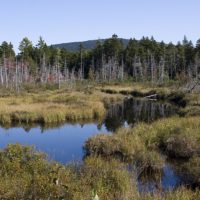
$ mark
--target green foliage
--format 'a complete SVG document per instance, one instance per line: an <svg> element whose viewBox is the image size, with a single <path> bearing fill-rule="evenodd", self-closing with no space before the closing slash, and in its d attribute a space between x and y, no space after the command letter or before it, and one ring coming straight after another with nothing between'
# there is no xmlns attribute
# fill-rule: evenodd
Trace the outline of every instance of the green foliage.
<svg viewBox="0 0 200 200"><path fill-rule="evenodd" d="M196 72L191 67L197 63L199 58L199 43L197 40L196 49L190 41L185 37L182 43L175 45L171 43L167 44L163 42L158 42L153 38L144 37L140 40L133 39L127 40L119 38L115 33L112 37L104 40L94 41L89 41L81 43L75 43L65 46L65 44L48 46L41 36L36 46L33 46L31 41L26 36L21 42L19 46L20 53L16 58L29 66L30 74L35 77L37 72L42 72L44 65L47 69L51 66L59 65L62 74L66 68L70 69L74 68L76 73L81 69L81 59L84 67L84 78L91 77L91 66L93 67L93 71L98 72L102 69L103 64L111 60L117 62L120 66L123 62L125 75L133 76L133 63L136 58L140 60L143 71L143 78L139 78L138 81L146 81L150 79L151 67L153 58L158 71L160 70L159 66L164 58L165 64L165 70L163 76L164 81L175 80L181 76L186 76L188 79L188 75L194 76ZM15 54L11 43L3 42L0 48L0 58L2 63L3 53L7 59L12 57L15 61ZM80 44L82 45L82 56L80 56ZM158 83L159 81L159 77L157 77ZM76 51L69 51L73 49ZM157 76L161 76L158 73Z"/></svg>
<svg viewBox="0 0 200 200"><path fill-rule="evenodd" d="M26 37L24 38L22 38L24 39L20 42L19 49L23 58L25 59L29 59L27 58L31 57L32 52L33 50L33 46L31 41Z"/></svg>
<svg viewBox="0 0 200 200"><path fill-rule="evenodd" d="M10 200L16 199L29 200L33 199L44 200L48 199L53 200L59 199L74 200L88 200L93 198L96 193L98 195L100 200L152 200L163 199L167 200L178 199L182 200L195 199L199 199L199 190L193 191L186 188L182 188L164 193L156 192L152 195L146 194L139 194L136 185L136 180L126 169L126 165L114 159L106 160L100 157L95 156L86 158L83 164L69 164L65 166L60 164L46 161L44 154L36 151L33 147L23 146L16 144L14 145L8 145L4 150L0 151L0 199ZM184 166L185 170L191 170L193 174L198 173L199 175L199 159L194 158Z"/></svg>
<svg viewBox="0 0 200 200"><path fill-rule="evenodd" d="M104 45L103 43L104 52L106 56L107 59L111 58L116 57L118 58L122 52L123 48L123 44L122 41L119 40L117 35L114 34L112 37L112 38L105 40Z"/></svg>
<svg viewBox="0 0 200 200"><path fill-rule="evenodd" d="M11 57L11 58L15 57L15 53L13 49L13 45L11 43L7 43L5 40L0 46L0 58L7 57Z"/></svg>
<svg viewBox="0 0 200 200"><path fill-rule="evenodd" d="M114 160L109 161L104 161L103 159L95 157L86 159L83 165L71 165L65 166L55 163L51 163L46 160L44 154L36 152L33 147L22 146L18 144L14 145L10 145L0 152L0 173L1 177L0 182L0 199L54 199L65 199L76 200L80 199L87 200L92 197L92 192L94 189L102 200L122 199L124 197L128 198L132 195L131 191L136 190L135 186L131 184L131 180L128 171L124 170L122 164Z"/></svg>

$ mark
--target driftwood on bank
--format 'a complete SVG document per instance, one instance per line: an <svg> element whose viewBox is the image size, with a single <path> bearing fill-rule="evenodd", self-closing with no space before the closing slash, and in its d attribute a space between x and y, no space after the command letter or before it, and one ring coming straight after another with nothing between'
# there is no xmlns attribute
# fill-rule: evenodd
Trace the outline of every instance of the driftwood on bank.
<svg viewBox="0 0 200 200"><path fill-rule="evenodd" d="M146 96L143 98L153 99L157 98L157 94L154 94Z"/></svg>

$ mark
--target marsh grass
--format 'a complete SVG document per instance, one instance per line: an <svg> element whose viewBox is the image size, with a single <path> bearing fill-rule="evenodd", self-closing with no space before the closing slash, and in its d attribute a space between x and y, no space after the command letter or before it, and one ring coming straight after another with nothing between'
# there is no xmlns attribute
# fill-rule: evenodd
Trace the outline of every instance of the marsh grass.
<svg viewBox="0 0 200 200"><path fill-rule="evenodd" d="M133 134L132 130L122 128L112 135L98 135L91 138L87 140L84 146L85 151L87 156L90 155L100 155L106 157L104 158L109 158L113 157L118 159L124 162L132 163L137 169L140 173L142 173L146 171L152 171L150 172L156 171L154 172L159 171L163 168L164 164L164 161L158 153L154 151L148 151L142 138L137 135L138 134Z"/></svg>
<svg viewBox="0 0 200 200"><path fill-rule="evenodd" d="M152 90L152 88L138 89L134 89L132 90L129 88L118 90L120 89L116 90L115 88L110 88L106 89L102 89L101 91L109 94L115 94L130 95L134 97L143 97L141 98L147 97L151 95L156 95L156 99L159 100L168 101L172 103L181 107L186 107L187 103L188 103L184 93L177 91L170 91L163 88L163 90L156 88Z"/></svg>
<svg viewBox="0 0 200 200"><path fill-rule="evenodd" d="M200 184L200 157L198 156L194 156L187 161L187 162L182 165L181 169L183 172L185 176L186 180L186 181L190 182L195 186L199 186Z"/></svg>
<svg viewBox="0 0 200 200"><path fill-rule="evenodd" d="M32 148L17 144L15 145L9 145L7 148L0 152L0 173L1 177L0 182L0 199L63 199L76 200L80 199L87 200L92 198L92 191L96 190L101 200L112 200L131 199L134 194L135 198L138 194L135 183L131 181L131 176L123 164L113 159L108 162L100 157L91 157L86 159L83 164L69 164L65 166L60 164L46 161L44 154L37 152Z"/></svg>
<svg viewBox="0 0 200 200"><path fill-rule="evenodd" d="M185 164L190 159L200 156L200 122L199 117L189 117L185 118L175 117L159 120L151 124L140 123L136 127L132 128L122 128L118 130L118 131L111 135L98 135L91 138L87 140L84 147L87 155L101 155L105 157L121 158L119 159L126 162L130 162L136 166L138 171L142 173L146 171L161 171L164 165L164 161L161 156L161 154L157 152L161 151L168 156L172 158L181 159L185 159ZM194 160L190 160L191 165L189 166L196 168L197 164ZM189 175L192 170L187 170ZM200 164L198 159L196 159L199 165ZM193 173L190 174L193 176ZM199 178L197 174L198 180Z"/></svg>
<svg viewBox="0 0 200 200"><path fill-rule="evenodd" d="M136 184L136 180L126 168L127 166L115 159L106 160L98 156L89 157L83 161L85 162L81 164L72 163L74 164L63 165L53 162L48 162L45 158L45 154L35 151L34 147L23 146L17 144L13 145L8 145L5 149L0 151L0 173L1 177L0 182L0 199L48 199L52 200L56 199L77 200L81 199L86 200L92 199L93 191L96 192L101 200L158 200L162 199L167 200L191 200L189 199L199 200L200 194L199 190L194 191L184 187L174 190L165 193L161 191L156 191L152 194L145 193L139 194Z"/></svg>
<svg viewBox="0 0 200 200"><path fill-rule="evenodd" d="M138 200L142 199L147 200L158 200L163 199L170 200L177 199L179 200L200 199L200 194L199 190L194 191L187 188L180 188L176 190L163 193L163 191L158 191L153 194L139 194L136 187L136 180L126 169L126 162L132 163L141 174L144 172L161 172L165 161L159 153L161 151L170 157L180 158L184 158L184 162L181 168L182 172L195 184L199 185L200 175L200 162L199 158L200 154L200 122L198 113L191 110L199 107L199 94L191 94L186 96L188 104L182 111L186 117L183 118L175 117L159 120L151 124L140 123L133 128L121 128L111 135L100 135L90 138L85 144L85 149L87 156L82 165L78 165L72 164L65 166L55 163L46 162L44 155L33 150L19 145L9 146L4 150L0 152L0 174L2 178L0 180L0 199L64 199L77 200L81 199L86 200L91 199L91 194L93 190L97 191L100 200ZM67 121L101 120L105 114L105 106L111 103L122 99L120 93L133 92L133 87L129 85L122 86L116 85L105 86L104 89L113 89L117 91L112 94L108 94L100 91L102 87L89 88L79 85L75 90L67 89L57 90L49 86L48 90L43 88L36 91L34 88L28 88L29 92L22 92L19 96L18 94L2 93L0 99L0 123L8 126L13 123L21 123L28 124L32 123L55 124ZM164 96L171 94L171 89L165 88L153 88L142 86L135 86L135 95L146 94L152 92L158 91ZM58 180L58 184L55 184L55 180Z"/></svg>
<svg viewBox="0 0 200 200"><path fill-rule="evenodd" d="M137 172L138 175L145 174L151 174L162 173L163 168L165 164L165 161L158 152L154 151L142 151L144 152L139 152L135 160Z"/></svg>
<svg viewBox="0 0 200 200"><path fill-rule="evenodd" d="M51 123L61 123L67 121L75 122L81 120L101 120L105 115L106 111L105 104L123 98L118 95L115 98L111 95L104 94L100 92L92 90L90 93L84 91L53 90L54 91L49 90L36 93L23 93L19 95L13 95L4 97L0 97L0 123L4 125L14 123L40 123L44 124Z"/></svg>
<svg viewBox="0 0 200 200"><path fill-rule="evenodd" d="M186 107L180 110L182 115L185 116L200 116L200 94L196 92L196 94L194 91L193 93L189 93L186 95L186 99L188 103Z"/></svg>
<svg viewBox="0 0 200 200"><path fill-rule="evenodd" d="M141 141L139 137L135 136L133 141L132 136L127 133L125 134L124 135L122 131L126 132L126 130L120 129L120 130L117 134L109 135L105 135L103 134L97 135L88 139L85 144L84 147L85 150L87 155L102 155L106 157L115 156L113 157L118 157L123 160L130 161L132 161L140 151L144 151L145 149L144 143Z"/></svg>
<svg viewBox="0 0 200 200"><path fill-rule="evenodd" d="M199 117L189 117L185 118L173 117L166 119L157 121L147 126L148 130L148 134L146 131L143 135L141 135L144 139L146 144L149 146L156 146L164 150L169 156L181 158L188 158L198 153L198 152L200 148L200 122ZM145 128L145 124L144 126L138 129L142 129L141 130Z"/></svg>
<svg viewBox="0 0 200 200"><path fill-rule="evenodd" d="M143 97L150 94L158 93L159 99L167 99L182 105L188 102L188 107L180 109L180 114L186 116L199 116L199 94L190 94L186 96L186 100L183 94L173 93L174 89L172 86L168 88L166 86L158 87L159 86L153 87L148 84L118 84L102 85L102 86L95 84L94 85L77 83L75 88L69 88L67 87L57 90L55 86L48 85L39 87L32 85L25 85L23 90L19 94L0 90L0 123L1 125L16 123L40 123L44 124L51 123L61 123L66 121L75 122L81 120L101 120L105 117L106 109L108 105L123 99L123 94L128 95L129 94L135 96ZM105 91L109 91L106 94Z"/></svg>
<svg viewBox="0 0 200 200"><path fill-rule="evenodd" d="M182 187L173 191L169 191L165 193L157 192L156 191L153 195L151 194L147 194L139 198L141 200L199 200L200 198L200 192L199 190L193 191L185 187Z"/></svg>
<svg viewBox="0 0 200 200"><path fill-rule="evenodd" d="M163 101L169 101L169 102L179 106L179 110L178 114L181 116L200 116L200 96L198 91L194 91L191 93L186 93L180 88L178 83L174 82L172 83L174 84L165 85L167 84L163 85L158 86L158 85L154 86L148 83L127 84L117 85L106 85L102 87L96 87L100 90L105 93L111 94L115 94L130 95L134 97L143 97L141 98L148 96L148 95L157 94L157 99Z"/></svg>

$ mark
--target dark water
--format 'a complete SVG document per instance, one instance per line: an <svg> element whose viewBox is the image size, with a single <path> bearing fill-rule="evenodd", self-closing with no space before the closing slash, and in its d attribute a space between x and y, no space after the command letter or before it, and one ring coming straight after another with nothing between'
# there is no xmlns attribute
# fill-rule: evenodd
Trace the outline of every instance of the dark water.
<svg viewBox="0 0 200 200"><path fill-rule="evenodd" d="M47 153L50 160L55 160L62 163L68 163L74 161L81 161L83 156L83 152L82 148L85 141L90 137L97 134L101 133L105 133L109 134L114 131L118 128L124 126L134 126L135 123L140 122L151 122L157 119L166 117L176 114L176 109L168 104L151 101L136 99L126 99L121 103L115 104L109 106L106 118L104 120L101 124L97 124L93 123L81 125L82 124L65 124L58 127L45 129L40 126L30 127L26 125L25 127L0 128L0 149L5 148L8 144L12 144L19 143L25 145L32 145L36 147L36 149ZM174 173L173 169L169 165L165 165L164 172L161 178L161 186L167 188L174 187L179 184L180 180ZM154 184L158 184L157 180L153 182L151 181L142 182L142 179L138 182L140 190L145 190L145 187L149 192L152 188L151 187L155 188Z"/></svg>
<svg viewBox="0 0 200 200"><path fill-rule="evenodd" d="M156 120L162 118L168 117L177 113L177 108L173 106L170 104L157 102L155 101L150 101L138 99L130 99L126 98L122 103L115 104L110 106L108 110L108 114L104 122L105 125L107 129L108 130L113 132L117 129L122 126L134 126L135 123L142 122L146 122L148 123Z"/></svg>
<svg viewBox="0 0 200 200"><path fill-rule="evenodd" d="M159 173L155 174L152 174L141 177L138 178L138 186L139 192L143 193L147 193L148 192L153 193L157 191L159 192L162 191L168 191L178 187L179 186L183 184L183 181L178 173L174 170L173 166L168 163L166 163L163 169L159 175Z"/></svg>

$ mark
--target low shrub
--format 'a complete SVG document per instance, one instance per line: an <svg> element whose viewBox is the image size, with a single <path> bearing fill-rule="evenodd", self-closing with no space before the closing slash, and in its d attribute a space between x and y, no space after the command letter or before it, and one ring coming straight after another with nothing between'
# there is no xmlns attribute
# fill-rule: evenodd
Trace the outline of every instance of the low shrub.
<svg viewBox="0 0 200 200"><path fill-rule="evenodd" d="M115 160L106 161L99 157L91 157L86 159L83 164L75 165L77 164L71 164L64 166L57 163L52 163L47 161L44 154L36 152L33 148L17 144L15 145L10 145L2 151L0 153L0 199L42 199L63 199L76 200L80 199L87 200L92 198L92 190L96 191L101 200L115 200L130 199L133 197L138 195L135 183L131 179L131 177L125 166L121 163Z"/></svg>
<svg viewBox="0 0 200 200"><path fill-rule="evenodd" d="M126 165L114 159L106 160L98 156L87 157L82 164L69 164L65 166L54 162L48 162L45 158L45 154L35 151L34 147L22 146L17 144L15 145L8 145L5 149L0 151L0 199L16 200L18 199L27 200L36 199L47 200L45 199L54 200L58 199L75 200L80 200L78 199L87 200L92 199L93 195L97 194L100 200L161 200L159 199L170 200L177 199L184 200L193 199L198 200L200 195L200 190L193 191L189 189L181 187L181 188L164 193L161 191L156 191L152 194L139 194L137 189L135 176L132 176L128 170ZM186 166L184 167L193 170L193 174L199 173L199 159L194 158L189 162L194 163L196 167L192 169ZM152 153L153 158L157 162L157 157L156 153ZM153 165L153 160L149 163Z"/></svg>

